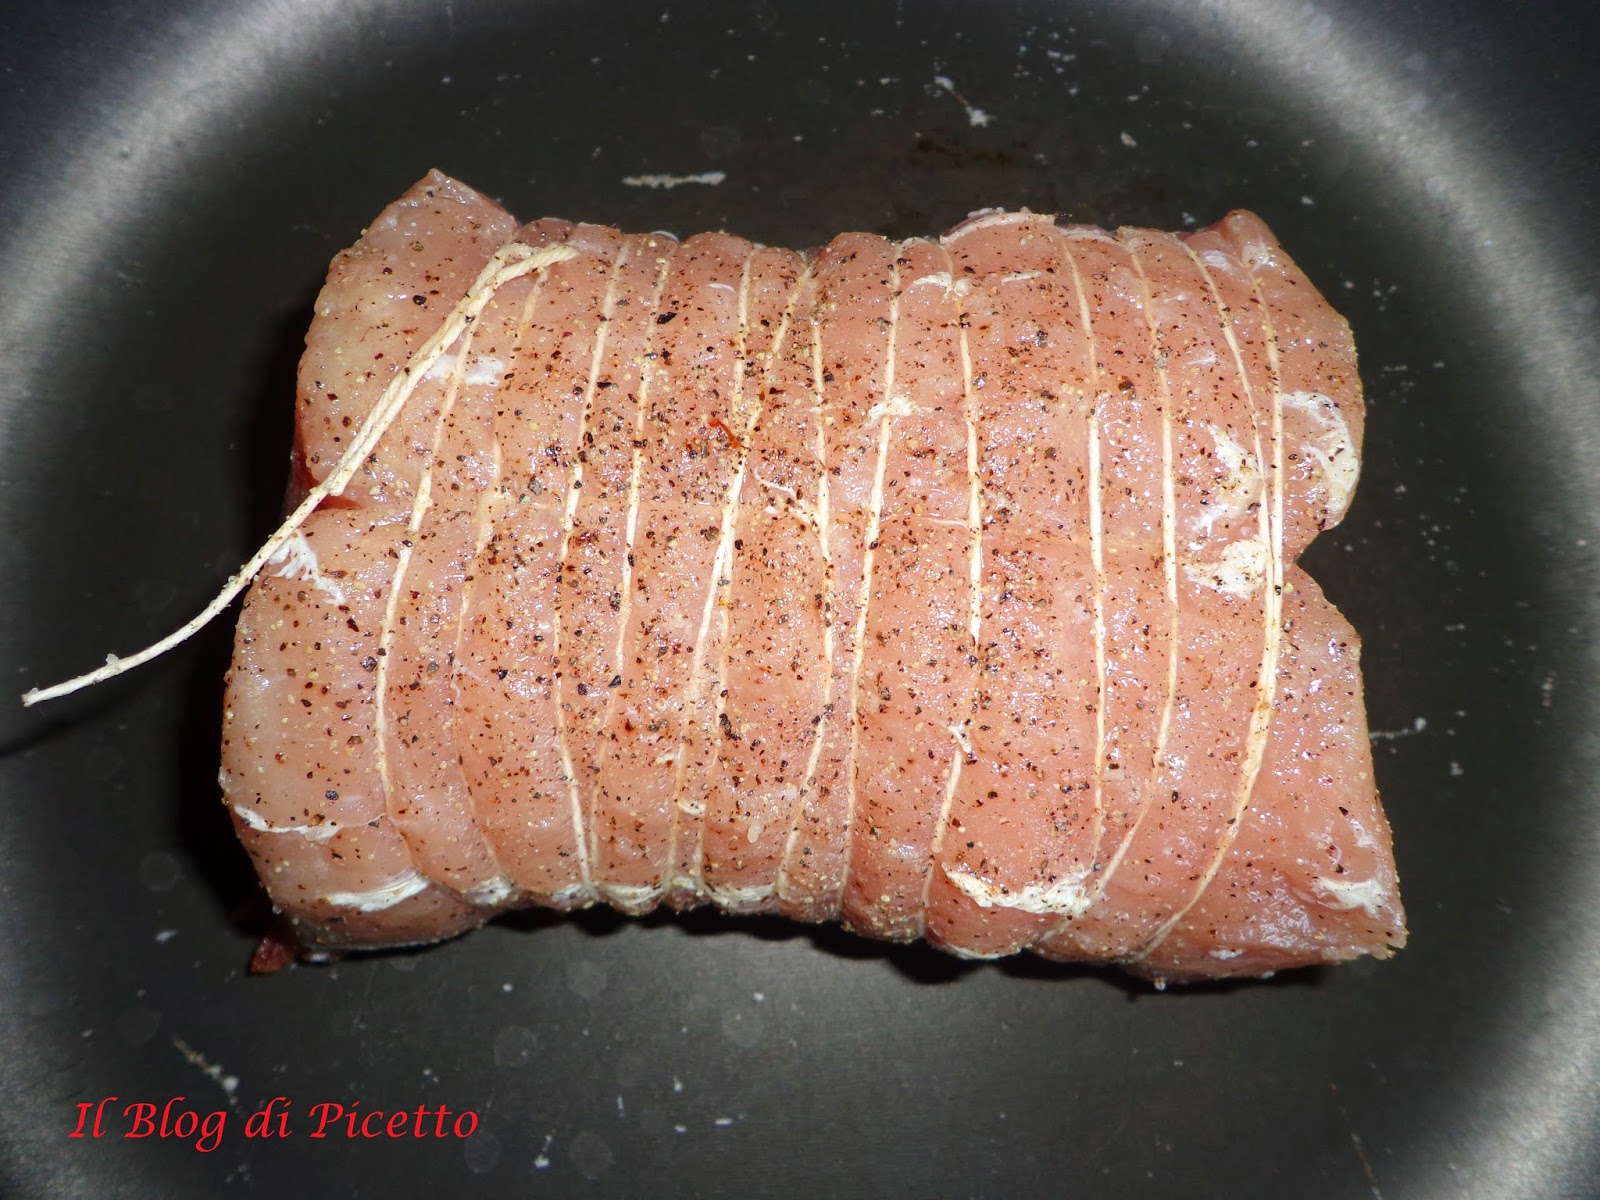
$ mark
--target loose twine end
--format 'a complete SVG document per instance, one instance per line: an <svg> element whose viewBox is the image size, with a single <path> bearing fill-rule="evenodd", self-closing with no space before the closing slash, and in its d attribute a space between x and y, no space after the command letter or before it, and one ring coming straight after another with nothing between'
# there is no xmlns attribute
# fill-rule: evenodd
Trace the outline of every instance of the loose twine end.
<svg viewBox="0 0 1600 1200"><path fill-rule="evenodd" d="M513 240L497 250L441 326L415 352L386 388L331 473L316 486L200 613L173 632L136 653L125 656L108 654L102 667L48 687L30 689L20 697L24 708L59 698L106 681L161 656L196 634L218 616L285 547L325 498L340 495L396 419L426 374L483 310L499 289L514 279L576 257L578 252L565 244L535 247Z"/></svg>

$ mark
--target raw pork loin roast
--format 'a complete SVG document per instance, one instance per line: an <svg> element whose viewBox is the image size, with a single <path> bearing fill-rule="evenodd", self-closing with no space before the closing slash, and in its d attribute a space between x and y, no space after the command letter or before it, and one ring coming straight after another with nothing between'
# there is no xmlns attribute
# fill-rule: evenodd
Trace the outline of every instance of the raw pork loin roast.
<svg viewBox="0 0 1600 1200"><path fill-rule="evenodd" d="M1318 531L1342 519L1358 473L1363 410L1351 334L1256 216L1241 211L1193 235L1067 225L1031 212L981 212L934 241L845 234L813 254L762 246L722 232L685 239L547 219L524 225L465 185L434 172L392 205L333 264L307 339L296 404L300 488L333 474L382 398L401 402L393 424L253 585L239 625L226 703L221 785L243 842L303 953L436 941L526 904L571 909L602 901L628 913L712 903L732 913L774 913L986 959L1028 949L1055 960L1115 962L1160 980L1260 974L1295 965L1388 954L1406 937L1388 828L1374 786L1354 632L1294 560Z"/></svg>

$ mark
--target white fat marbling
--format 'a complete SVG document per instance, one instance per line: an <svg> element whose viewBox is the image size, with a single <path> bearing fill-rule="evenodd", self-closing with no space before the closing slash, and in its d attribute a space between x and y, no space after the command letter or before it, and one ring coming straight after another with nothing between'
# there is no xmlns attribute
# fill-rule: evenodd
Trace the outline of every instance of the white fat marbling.
<svg viewBox="0 0 1600 1200"><path fill-rule="evenodd" d="M369 913L389 909L427 889L430 885L429 880L413 869L408 868L377 887L359 892L331 892L324 898L327 902L340 907L346 907Z"/></svg>
<svg viewBox="0 0 1600 1200"><path fill-rule="evenodd" d="M339 585L321 575L318 557L303 532L296 529L282 547L266 561L263 568L278 578L299 579L312 583L316 590L323 592L336 604L346 604L345 593Z"/></svg>
<svg viewBox="0 0 1600 1200"><path fill-rule="evenodd" d="M1092 900L1085 882L1086 876L1070 875L1048 885L1031 884L1019 889L1005 889L962 870L944 867L945 874L961 892L981 907L999 907L1032 913L1079 917L1089 910Z"/></svg>
<svg viewBox="0 0 1600 1200"><path fill-rule="evenodd" d="M1280 399L1285 408L1308 414L1316 428L1303 445L1304 453L1318 464L1321 488L1325 491L1330 514L1336 519L1346 511L1359 477L1361 465L1360 455L1348 426L1335 401L1320 393L1302 391L1283 395Z"/></svg>
<svg viewBox="0 0 1600 1200"><path fill-rule="evenodd" d="M1377 918L1388 899L1390 890L1381 880L1375 877L1363 880L1344 880L1318 876L1314 882L1315 889L1320 893L1319 900L1324 906L1339 911L1361 908L1371 917Z"/></svg>
<svg viewBox="0 0 1600 1200"><path fill-rule="evenodd" d="M1267 551L1258 537L1250 537L1229 544L1224 548L1220 559L1210 562L1185 564L1185 573L1193 583L1241 599L1247 599L1259 589L1265 581L1267 565Z"/></svg>
<svg viewBox="0 0 1600 1200"><path fill-rule="evenodd" d="M257 831L275 834L297 834L311 841L322 841L330 839L338 833L342 827L336 823L331 821L313 825L273 825L248 805L236 804L231 806L232 810L250 828Z"/></svg>

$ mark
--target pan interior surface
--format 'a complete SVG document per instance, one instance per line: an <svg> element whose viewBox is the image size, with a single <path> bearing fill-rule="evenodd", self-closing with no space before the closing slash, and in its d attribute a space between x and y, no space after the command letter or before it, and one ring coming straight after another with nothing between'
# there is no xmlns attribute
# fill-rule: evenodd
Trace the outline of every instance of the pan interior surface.
<svg viewBox="0 0 1600 1200"><path fill-rule="evenodd" d="M1252 207L1354 326L1370 405L1365 471L1352 514L1303 560L1362 634L1374 748L1412 920L1412 945L1392 961L1158 995L1109 975L1022 959L983 966L769 921L523 917L437 949L244 978L260 901L214 787L226 631L219 628L157 666L46 710L0 709L0 953L4 1195L160 1196L286 1190L336 1178L347 1195L403 1195L423 1184L500 1195L546 1185L563 1194L1050 1194L1078 1179L1118 1195L1583 1195L1600 1188L1600 922L1600 661L1600 473L1597 85L1582 55L1600 29L1584 7L1419 3L770 3L764 0L217 6L177 0L10 13L0 47L0 489L0 660L17 693L147 643L188 617L270 528L282 493L298 343L328 258L417 176L437 165L518 213L817 246L842 229L928 235L992 205L1179 229ZM225 1112L231 1125L210 1153L179 1137L69 1139L81 1106L107 1097ZM479 1129L463 1139L310 1137L322 1102L372 1109L474 1110ZM245 1119L277 1096L288 1102L287 1137L246 1139ZM723 181L651 188L639 178L709 173Z"/></svg>

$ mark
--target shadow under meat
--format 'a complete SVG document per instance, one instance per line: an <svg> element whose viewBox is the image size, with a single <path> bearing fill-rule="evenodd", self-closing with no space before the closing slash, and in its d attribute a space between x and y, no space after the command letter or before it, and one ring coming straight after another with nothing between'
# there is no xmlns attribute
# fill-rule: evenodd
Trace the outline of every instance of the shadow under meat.
<svg viewBox="0 0 1600 1200"><path fill-rule="evenodd" d="M662 931L673 928L690 937L746 937L768 942L805 941L822 953L844 960L884 962L909 981L929 986L953 983L984 971L995 971L1012 978L1042 981L1093 980L1124 992L1130 1000L1154 995L1160 990L1151 982L1107 964L1056 962L1025 952L994 960L959 959L925 942L890 942L865 937L836 922L809 924L774 915L730 915L707 905L680 913L664 907L639 917L629 916L602 905L570 913L531 907L502 914L494 923L531 937L561 924L574 924L591 937L604 938L632 925ZM1300 988L1321 986L1328 977L1327 967L1315 966L1282 972L1267 978L1218 979L1170 984L1166 990L1178 993L1222 994L1264 988Z"/></svg>
<svg viewBox="0 0 1600 1200"><path fill-rule="evenodd" d="M218 900L234 927L255 939L265 934L274 921L274 913L220 798L217 771L221 734L225 674L230 664L239 607L237 602L195 639L194 660L184 685L178 741L176 831L191 868ZM281 523L292 456L297 369L304 346L305 329L318 291L314 289L276 321L265 340L266 351L254 375L259 384L246 407L241 440L247 452L246 525L250 545L237 554L241 562Z"/></svg>

